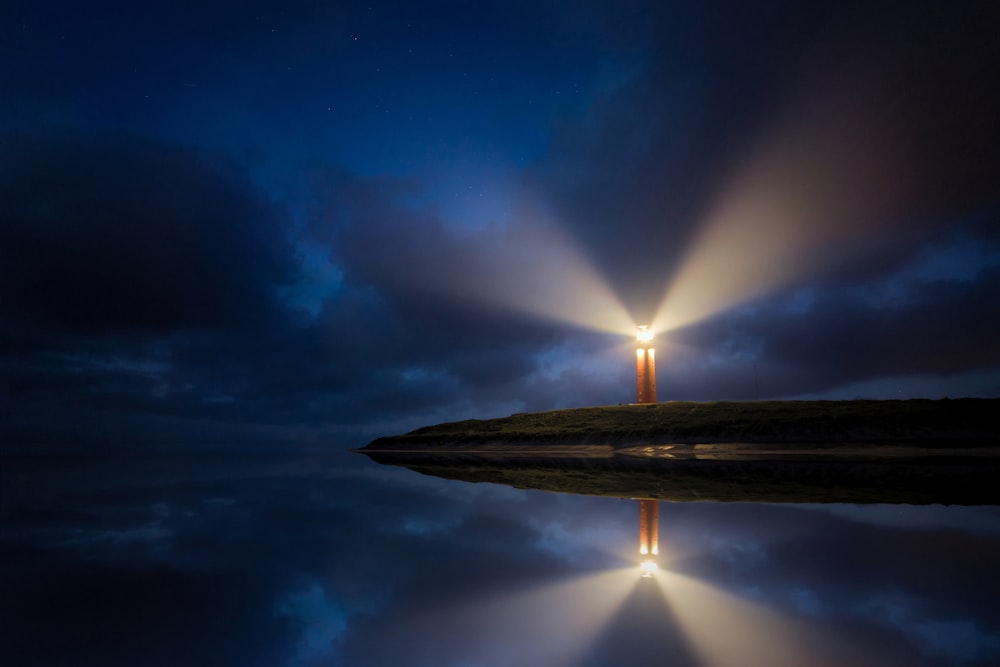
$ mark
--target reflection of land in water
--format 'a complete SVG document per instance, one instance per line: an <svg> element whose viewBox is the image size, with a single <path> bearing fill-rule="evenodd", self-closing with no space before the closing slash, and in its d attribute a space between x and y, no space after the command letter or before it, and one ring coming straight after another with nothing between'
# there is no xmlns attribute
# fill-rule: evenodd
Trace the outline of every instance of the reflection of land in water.
<svg viewBox="0 0 1000 667"><path fill-rule="evenodd" d="M377 462L404 466L429 475L474 482L493 482L517 487L579 494L684 501L815 502L945 504L1000 504L1000 399L834 401L672 402L644 405L612 406L517 414L498 419L465 421L425 427L404 435L379 438L361 450Z"/></svg>
<svg viewBox="0 0 1000 667"><path fill-rule="evenodd" d="M403 466L427 475L471 482L490 482L521 488L590 495L682 501L837 503L878 503L1000 505L1000 447L947 449L921 447L899 443L888 446L816 446L756 449L745 444L713 444L701 450L698 445L679 449L648 447L621 450L588 448L585 456L573 457L565 446L552 452L452 451L362 451L378 463Z"/></svg>

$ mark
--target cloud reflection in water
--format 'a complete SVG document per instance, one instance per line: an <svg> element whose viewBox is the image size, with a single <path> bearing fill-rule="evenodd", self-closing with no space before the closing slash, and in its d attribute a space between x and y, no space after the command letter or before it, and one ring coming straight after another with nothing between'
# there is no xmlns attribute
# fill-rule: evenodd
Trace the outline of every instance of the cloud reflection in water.
<svg viewBox="0 0 1000 667"><path fill-rule="evenodd" d="M603 665L618 655L635 664L712 665L990 665L1000 653L999 585L993 571L1000 549L1000 511L990 507L904 507L898 524L885 507L661 503L660 512L660 570L654 580L640 579L636 566L634 501L522 492L487 484L449 482L372 464L361 457L201 456L60 463L25 457L8 460L3 469L3 569L0 573L0 657L5 665L99 664L104 665Z"/></svg>

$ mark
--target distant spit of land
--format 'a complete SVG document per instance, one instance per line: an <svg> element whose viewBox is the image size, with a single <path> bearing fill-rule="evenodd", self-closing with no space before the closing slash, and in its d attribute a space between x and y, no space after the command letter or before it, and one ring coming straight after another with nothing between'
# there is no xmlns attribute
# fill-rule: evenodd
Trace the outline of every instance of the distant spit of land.
<svg viewBox="0 0 1000 667"><path fill-rule="evenodd" d="M686 500L781 502L862 502L1000 504L1000 399L945 399L937 400L767 401L741 402L675 402L583 408L511 415L503 418L446 423L376 440L360 450L378 462L405 466L424 473L454 479L495 482L518 487L584 494Z"/></svg>
<svg viewBox="0 0 1000 667"><path fill-rule="evenodd" d="M496 419L459 421L424 427L403 435L379 438L368 445L364 450L505 451L542 451L571 446L582 454L591 446L618 449L657 445L692 445L718 443L769 445L795 444L817 446L904 443L925 447L942 446L1000 446L1000 399L899 400L703 402L673 402L580 408L531 413L519 413Z"/></svg>

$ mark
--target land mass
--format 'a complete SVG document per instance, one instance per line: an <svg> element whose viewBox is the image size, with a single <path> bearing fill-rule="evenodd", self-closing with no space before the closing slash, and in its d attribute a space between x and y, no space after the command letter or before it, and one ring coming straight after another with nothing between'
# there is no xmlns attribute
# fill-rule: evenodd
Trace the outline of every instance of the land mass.
<svg viewBox="0 0 1000 667"><path fill-rule="evenodd" d="M621 497L716 501L1000 504L1000 399L835 401L675 402L583 408L519 414L497 419L454 422L421 428L403 435L379 438L360 451L381 463L405 466L422 473L454 479L500 483L521 488Z"/></svg>
<svg viewBox="0 0 1000 667"><path fill-rule="evenodd" d="M580 408L531 413L518 413L502 418L452 422L421 428L405 434L380 438L367 445L363 450L402 451L428 450L479 451L496 448L509 451L513 448L541 451L564 446L595 446L619 449L652 445L690 445L720 443L741 443L745 445L836 445L886 443L908 443L924 447L945 446L995 446L1000 444L1000 399L902 400L702 402L673 402Z"/></svg>

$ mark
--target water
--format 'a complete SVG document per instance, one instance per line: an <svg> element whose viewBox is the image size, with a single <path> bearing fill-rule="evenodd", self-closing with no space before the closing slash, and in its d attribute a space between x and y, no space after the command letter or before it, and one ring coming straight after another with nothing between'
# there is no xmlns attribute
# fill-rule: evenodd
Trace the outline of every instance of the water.
<svg viewBox="0 0 1000 667"><path fill-rule="evenodd" d="M661 570L653 580L640 578L636 565L637 511L634 501L557 494L437 479L347 454L218 453L209 455L5 456L0 479L0 663L8 667L35 665L263 665L434 665L719 665L777 667L828 665L1000 665L1000 507L660 503Z"/></svg>

